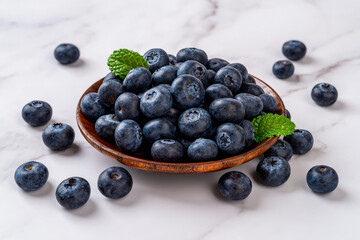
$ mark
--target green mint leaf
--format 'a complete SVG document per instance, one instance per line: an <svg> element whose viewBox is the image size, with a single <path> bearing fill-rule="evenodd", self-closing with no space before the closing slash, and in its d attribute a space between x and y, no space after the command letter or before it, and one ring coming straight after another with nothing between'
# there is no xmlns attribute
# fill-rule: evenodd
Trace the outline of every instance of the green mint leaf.
<svg viewBox="0 0 360 240"><path fill-rule="evenodd" d="M265 115L261 115L257 117L252 120L252 123L254 127L254 131L255 133L254 138L256 142L260 142L266 140L264 139L270 138L274 136L278 136L283 135L283 136L290 135L295 129L295 124L289 119L282 115L281 115L269 113Z"/></svg>
<svg viewBox="0 0 360 240"><path fill-rule="evenodd" d="M116 50L109 56L107 65L108 65L110 69L114 74L119 76L120 78L124 79L130 70L139 67L143 67L149 69L148 63L147 62L143 57L143 56L136 52L126 49L118 49L120 50Z"/></svg>

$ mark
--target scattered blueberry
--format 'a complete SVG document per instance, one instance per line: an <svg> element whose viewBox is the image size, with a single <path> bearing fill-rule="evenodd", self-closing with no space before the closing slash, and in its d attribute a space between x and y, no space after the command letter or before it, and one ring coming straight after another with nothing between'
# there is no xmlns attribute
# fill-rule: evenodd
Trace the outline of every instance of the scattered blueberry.
<svg viewBox="0 0 360 240"><path fill-rule="evenodd" d="M274 145L267 150L264 154L265 157L276 156L284 158L288 162L291 158L293 154L293 150L290 144L287 142L281 139L279 139Z"/></svg>
<svg viewBox="0 0 360 240"><path fill-rule="evenodd" d="M234 63L227 65L230 66L238 70L240 73L242 77L243 82L247 82L245 81L247 80L249 75L248 76L248 72L246 68L243 64L239 63Z"/></svg>
<svg viewBox="0 0 360 240"><path fill-rule="evenodd" d="M25 163L21 165L16 169L14 177L16 182L19 187L25 191L32 191L36 190L40 188L45 184L48 179L49 174L48 170L46 166L39 162L34 161L30 161Z"/></svg>
<svg viewBox="0 0 360 240"><path fill-rule="evenodd" d="M258 177L261 183L268 186L277 186L281 185L287 181L290 175L291 171L289 163L283 158L279 157L267 157L260 161L257 166L256 171Z"/></svg>
<svg viewBox="0 0 360 240"><path fill-rule="evenodd" d="M273 66L273 73L277 78L282 79L286 79L292 76L294 72L294 67L292 63L290 61L286 60L280 60L282 61L277 61Z"/></svg>
<svg viewBox="0 0 360 240"><path fill-rule="evenodd" d="M129 72L126 76L123 82L124 89L128 92L139 93L141 93L147 90L151 85L151 72L147 69L143 67L139 67L131 70Z"/></svg>
<svg viewBox="0 0 360 240"><path fill-rule="evenodd" d="M321 106L329 106L335 103L338 97L338 93L336 88L332 85L328 83L317 83L313 88L311 94L311 96L315 103Z"/></svg>
<svg viewBox="0 0 360 240"><path fill-rule="evenodd" d="M177 76L177 68L173 66L163 66L155 71L152 75L151 80L152 78L152 84L156 86L157 85L163 84L167 84L171 85L173 81Z"/></svg>
<svg viewBox="0 0 360 240"><path fill-rule="evenodd" d="M232 98L233 96L233 95L229 88L221 84L212 84L214 85L210 85L207 89L206 87L205 96L205 101L209 104L210 104L215 100L221 98Z"/></svg>
<svg viewBox="0 0 360 240"><path fill-rule="evenodd" d="M257 96L247 93L240 93L235 96L235 99L240 102L243 106L245 111L245 118L252 118L258 116L259 114L263 109L263 103L261 99Z"/></svg>
<svg viewBox="0 0 360 240"><path fill-rule="evenodd" d="M258 96L261 100L263 104L263 111L270 113L275 113L277 105L276 99L272 96L268 94L262 94Z"/></svg>
<svg viewBox="0 0 360 240"><path fill-rule="evenodd" d="M241 93L248 93L253 95L258 96L265 93L263 89L260 86L253 83L242 83L241 87L239 91Z"/></svg>
<svg viewBox="0 0 360 240"><path fill-rule="evenodd" d="M284 140L290 144L293 150L293 153L301 155L307 153L312 148L314 140L312 135L309 131L302 129L295 129L295 131L290 135L284 137Z"/></svg>
<svg viewBox="0 0 360 240"><path fill-rule="evenodd" d="M225 60L220 58L211 58L213 59L209 59L206 65L207 68L216 72L223 67L227 66L230 63Z"/></svg>
<svg viewBox="0 0 360 240"><path fill-rule="evenodd" d="M115 102L119 95L120 95L125 92L124 91L123 85L119 82L113 79L114 80L109 80L107 81L102 83L98 90L99 99L105 106L109 107L114 106Z"/></svg>
<svg viewBox="0 0 360 240"><path fill-rule="evenodd" d="M95 124L95 130L96 132L100 137L101 138L105 140L113 140L114 138L114 133L116 128L120 122L116 116L115 114L107 114L109 115L104 115L97 119L96 123Z"/></svg>
<svg viewBox="0 0 360 240"><path fill-rule="evenodd" d="M205 137L209 129L211 128L212 122L210 114L205 110L201 108L192 108L183 112L180 116L178 122L179 132L189 138L194 138Z"/></svg>
<svg viewBox="0 0 360 240"><path fill-rule="evenodd" d="M73 177L66 179L59 184L56 190L56 197L59 204L65 208L70 209L76 209L82 207L88 200L89 199L91 190L88 181L83 178L79 177Z"/></svg>
<svg viewBox="0 0 360 240"><path fill-rule="evenodd" d="M252 190L252 183L249 177L244 174L244 173L237 171L231 171L222 175L218 182L218 188L220 193L225 199L230 200L242 200L248 197L250 194Z"/></svg>
<svg viewBox="0 0 360 240"><path fill-rule="evenodd" d="M34 127L45 125L51 118L52 116L52 109L50 105L46 102L38 100L35 100L28 103L23 107L22 112L22 116L25 121L26 122L30 125Z"/></svg>
<svg viewBox="0 0 360 240"><path fill-rule="evenodd" d="M74 131L72 127L66 124L60 123L55 123L50 125L45 128L42 134L42 138L45 145L52 150L57 151L65 150L71 146L74 140L75 136L75 135Z"/></svg>
<svg viewBox="0 0 360 240"><path fill-rule="evenodd" d="M185 62L178 68L177 72L177 76L188 74L192 75L201 81L205 88L206 87L208 86L208 76L207 74L208 72L205 66L198 62L193 60L189 60Z"/></svg>
<svg viewBox="0 0 360 240"><path fill-rule="evenodd" d="M170 91L164 87L154 87L145 92L140 101L140 107L141 111L146 117L153 118L158 117L165 116L172 106L173 100Z"/></svg>
<svg viewBox="0 0 360 240"><path fill-rule="evenodd" d="M140 114L140 100L137 95L134 94L134 93L126 92L122 94L116 99L114 111L119 121L121 121L127 119L137 120L139 118Z"/></svg>
<svg viewBox="0 0 360 240"><path fill-rule="evenodd" d="M181 161L183 157L183 148L182 144L175 140L169 139L160 139L153 143L152 147L151 148L151 154L152 158L156 161L165 162L181 162Z"/></svg>
<svg viewBox="0 0 360 240"><path fill-rule="evenodd" d="M121 167L111 167L106 169L99 175L97 185L98 183L98 188L101 193L106 197L113 199L117 199L121 198L125 196L130 192L132 188L133 182L132 178L129 172L125 169Z"/></svg>
<svg viewBox="0 0 360 240"><path fill-rule="evenodd" d="M80 55L80 51L79 50L75 45L67 43L64 43L57 46L54 52L54 55L57 61L58 61L62 64L70 64L75 62L79 59Z"/></svg>
<svg viewBox="0 0 360 240"><path fill-rule="evenodd" d="M231 98L220 98L215 100L210 104L209 108L209 112L212 117L212 118L221 123L231 122L234 123L240 123L244 118L246 113L246 109L243 104L239 101L235 99Z"/></svg>
<svg viewBox="0 0 360 240"><path fill-rule="evenodd" d="M159 118L151 120L144 125L143 130L143 135L144 139L150 143L152 143L160 139L174 139L176 136L176 126L169 120L165 118Z"/></svg>
<svg viewBox="0 0 360 240"><path fill-rule="evenodd" d="M224 123L218 127L215 138L217 144L220 150L224 153L233 155L238 154L245 148L245 140L246 138L244 130L239 125L232 123Z"/></svg>
<svg viewBox="0 0 360 240"><path fill-rule="evenodd" d="M140 127L137 122L128 119L120 122L120 123L115 130L114 136L115 138L116 145L118 146L121 151L130 152L136 152L140 147L141 146L143 137L141 128Z"/></svg>
<svg viewBox="0 0 360 240"><path fill-rule="evenodd" d="M207 55L203 50L195 48L183 48L178 52L176 58L178 63L179 62L184 62L188 60L193 60L205 65L207 64L208 59Z"/></svg>
<svg viewBox="0 0 360 240"><path fill-rule="evenodd" d="M245 135L245 143L246 147L250 147L254 142L254 127L252 123L248 120L244 120L238 125L243 128Z"/></svg>
<svg viewBox="0 0 360 240"><path fill-rule="evenodd" d="M215 142L210 139L200 138L196 140L187 148L187 152L189 159L195 162L199 162L210 161L215 159L218 153L218 148Z"/></svg>
<svg viewBox="0 0 360 240"><path fill-rule="evenodd" d="M335 170L331 167L324 165L318 165L313 167L308 171L306 179L308 185L313 192L322 194L329 193L335 190L338 184L339 180L338 176Z"/></svg>
<svg viewBox="0 0 360 240"><path fill-rule="evenodd" d="M163 49L155 48L147 51L143 56L144 58L147 62L149 66L149 70L153 73L155 70L164 66L169 65L169 56Z"/></svg>
<svg viewBox="0 0 360 240"><path fill-rule="evenodd" d="M222 84L229 88L233 93L236 93L240 88L242 83L242 79L241 75L238 70L230 66L226 66L222 68L216 73L214 80L214 83L217 83Z"/></svg>
<svg viewBox="0 0 360 240"><path fill-rule="evenodd" d="M101 116L105 114L106 114L106 109L99 99L99 97L98 93L92 93L94 92L86 94L83 98L82 98L80 106L82 112L86 119L92 122L94 122Z"/></svg>
<svg viewBox="0 0 360 240"><path fill-rule="evenodd" d="M289 59L294 61L302 59L305 55L307 50L305 44L299 41L295 40L291 40L284 43L282 47L282 53Z"/></svg>

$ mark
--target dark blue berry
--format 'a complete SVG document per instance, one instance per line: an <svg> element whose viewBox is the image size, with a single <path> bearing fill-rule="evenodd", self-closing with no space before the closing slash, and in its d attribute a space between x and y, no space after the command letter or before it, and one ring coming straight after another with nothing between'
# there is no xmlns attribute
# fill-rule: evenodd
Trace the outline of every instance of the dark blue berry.
<svg viewBox="0 0 360 240"><path fill-rule="evenodd" d="M172 97L170 91L164 87L154 87L145 92L140 101L140 107L141 111L146 117L153 118L158 117L165 116L172 106Z"/></svg>
<svg viewBox="0 0 360 240"><path fill-rule="evenodd" d="M54 52L54 55L57 60L58 61L62 64L70 64L75 62L79 59L80 53L79 49L74 45L72 44L66 43L64 43L57 46Z"/></svg>
<svg viewBox="0 0 360 240"><path fill-rule="evenodd" d="M177 62L176 57L174 55L170 54L168 54L169 60L169 65L170 65L174 66Z"/></svg>
<svg viewBox="0 0 360 240"><path fill-rule="evenodd" d="M206 65L207 68L212 70L216 72L223 67L227 66L230 63L225 60L220 58L211 58L213 59L209 59Z"/></svg>
<svg viewBox="0 0 360 240"><path fill-rule="evenodd" d="M203 50L195 48L183 48L178 52L176 58L178 63L179 62L184 62L188 60L193 60L205 65L207 64L208 59L207 55Z"/></svg>
<svg viewBox="0 0 360 240"><path fill-rule="evenodd" d="M188 147L195 141L193 139L189 139L184 136L181 136L181 135L177 137L177 141L178 141L182 144L185 151L187 151Z"/></svg>
<svg viewBox="0 0 360 240"><path fill-rule="evenodd" d="M183 156L183 148L182 144L177 141L170 139L160 139L153 143L152 147L151 148L151 155L153 159L153 160L163 162L182 162Z"/></svg>
<svg viewBox="0 0 360 240"><path fill-rule="evenodd" d="M99 98L99 99L105 106L109 107L114 106L115 102L119 95L120 95L125 92L124 91L123 85L119 82L113 79L114 80L109 80L105 82L102 83L98 90Z"/></svg>
<svg viewBox="0 0 360 240"><path fill-rule="evenodd" d="M284 43L282 47L282 53L289 59L294 61L299 60L305 56L307 50L305 44L297 40L292 40Z"/></svg>
<svg viewBox="0 0 360 240"><path fill-rule="evenodd" d="M178 120L179 115L180 117L181 111L174 107L172 107L167 113L164 117L166 118L174 124L177 124Z"/></svg>
<svg viewBox="0 0 360 240"><path fill-rule="evenodd" d="M234 68L229 66L224 66L226 67L221 68L216 74L214 78L214 83L222 84L229 88L233 93L236 93L240 88L242 83L242 79L241 75L238 70Z"/></svg>
<svg viewBox="0 0 360 240"><path fill-rule="evenodd" d="M247 93L240 93L235 96L235 99L241 103L242 103L243 106L245 110L245 118L252 118L257 116L263 109L263 104L260 98L257 96Z"/></svg>
<svg viewBox="0 0 360 240"><path fill-rule="evenodd" d="M282 60L274 63L273 68L273 73L277 78L282 79L286 79L292 76L294 72L294 66L290 61L286 60Z"/></svg>
<svg viewBox="0 0 360 240"><path fill-rule="evenodd" d="M99 99L99 97L98 93L88 93L82 98L80 106L82 112L86 119L92 122L94 122L101 116L105 114L106 114L106 109Z"/></svg>
<svg viewBox="0 0 360 240"><path fill-rule="evenodd" d="M301 155L306 153L311 150L314 140L312 135L309 131L302 129L295 129L295 131L290 135L284 137L284 140L290 144L293 150L293 153Z"/></svg>
<svg viewBox="0 0 360 240"><path fill-rule="evenodd" d="M205 96L205 100L207 104L211 104L214 100L221 98L232 98L233 96L233 95L229 88L228 89L225 85L219 84L212 84L214 85L210 85L207 89L206 87Z"/></svg>
<svg viewBox="0 0 360 240"><path fill-rule="evenodd" d="M322 194L329 193L335 190L338 184L339 180L338 176L335 170L331 167L324 165L318 165L313 167L308 171L306 179L308 185L313 192Z"/></svg>
<svg viewBox="0 0 360 240"><path fill-rule="evenodd" d="M253 83L242 83L241 87L239 91L241 93L248 93L253 95L258 96L265 93L263 89L260 86Z"/></svg>
<svg viewBox="0 0 360 240"><path fill-rule="evenodd" d="M138 123L132 120L124 120L120 122L120 123L115 130L115 131L114 135L116 144L121 151L128 152L136 152L140 147L142 143L143 135L142 136L142 131Z"/></svg>
<svg viewBox="0 0 360 240"><path fill-rule="evenodd" d="M127 92L126 92L122 94L116 99L114 110L114 111L119 121L121 121L127 119L137 120L139 118L140 114L140 100L138 96L133 93Z"/></svg>
<svg viewBox="0 0 360 240"><path fill-rule="evenodd" d="M215 159L218 153L218 148L216 144L213 140L202 138L200 138L196 140L188 147L187 152L188 156L191 160L195 162L199 162L210 161Z"/></svg>
<svg viewBox="0 0 360 240"><path fill-rule="evenodd" d="M262 94L258 96L261 100L263 104L263 111L270 113L275 113L277 105L276 99L272 96L267 94Z"/></svg>
<svg viewBox="0 0 360 240"><path fill-rule="evenodd" d="M210 114L205 110L201 108L192 108L183 112L180 116L178 122L179 132L189 138L195 138L204 137L206 136L209 129L211 128L212 122Z"/></svg>
<svg viewBox="0 0 360 240"><path fill-rule="evenodd" d="M229 98L220 98L215 100L210 104L209 108L209 112L212 117L212 118L221 123L229 122L236 123L240 123L244 118L246 110L241 102L236 100L237 99Z"/></svg>
<svg viewBox="0 0 360 240"><path fill-rule="evenodd" d="M151 120L144 125L143 129L143 133L144 139L150 143L152 143L160 139L174 139L176 136L176 127L172 122L165 118L159 118Z"/></svg>
<svg viewBox="0 0 360 240"><path fill-rule="evenodd" d="M88 181L83 178L79 177L73 177L66 179L59 184L56 190L56 197L59 204L65 208L70 209L76 209L82 207L88 200L89 199L91 190Z"/></svg>
<svg viewBox="0 0 360 240"><path fill-rule="evenodd" d="M132 178L129 172L125 169L121 167L111 167L106 169L99 175L97 185L98 183L98 188L101 193L106 197L113 199L117 199L121 198L125 196L130 192L132 188L133 182Z"/></svg>
<svg viewBox="0 0 360 240"><path fill-rule="evenodd" d="M311 96L315 103L321 106L329 106L335 103L338 97L338 93L336 88L332 85L328 83L319 83L314 86L311 93Z"/></svg>
<svg viewBox="0 0 360 240"><path fill-rule="evenodd" d="M287 181L290 175L291 171L289 163L283 158L279 157L267 157L260 161L257 166L256 171L258 177L261 183L268 186L277 186L281 185Z"/></svg>
<svg viewBox="0 0 360 240"><path fill-rule="evenodd" d="M25 191L32 191L36 190L40 188L45 184L48 179L49 174L48 170L46 166L39 162L34 161L30 161L25 163L21 165L16 169L14 177L16 182L19 187Z"/></svg>
<svg viewBox="0 0 360 240"><path fill-rule="evenodd" d="M205 66L198 62L193 60L189 60L185 62L178 68L177 72L177 76L188 74L192 75L201 81L205 88L206 87L208 86L208 79L207 70Z"/></svg>
<svg viewBox="0 0 360 240"><path fill-rule="evenodd" d="M264 154L265 157L276 156L284 158L288 162L291 158L293 154L293 150L290 144L287 142L281 139L279 139L274 145L267 150Z"/></svg>
<svg viewBox="0 0 360 240"><path fill-rule="evenodd" d="M173 81L177 76L177 68L173 66L163 66L155 71L152 75L152 84L156 86L157 85L163 84L167 84L171 85Z"/></svg>
<svg viewBox="0 0 360 240"><path fill-rule="evenodd" d="M116 116L115 114L107 114L109 115L104 115L97 119L96 123L95 124L95 130L96 132L102 139L107 140L113 140L114 138L114 133L116 128L120 122Z"/></svg>
<svg viewBox="0 0 360 240"><path fill-rule="evenodd" d="M180 109L186 109L199 106L204 100L205 94L205 89L201 81L192 75L186 74L178 77L174 80L171 86L171 92L175 105Z"/></svg>
<svg viewBox="0 0 360 240"><path fill-rule="evenodd" d="M254 127L252 123L248 120L244 120L238 125L244 129L245 137L245 143L246 147L250 147L254 142Z"/></svg>
<svg viewBox="0 0 360 240"><path fill-rule="evenodd" d="M248 75L248 77L242 82L245 83L249 83L256 84L256 82L254 78L252 76Z"/></svg>
<svg viewBox="0 0 360 240"><path fill-rule="evenodd" d="M153 73L155 70L164 66L169 65L169 56L163 49L155 48L147 51L143 56L144 58L147 62L149 66L149 70Z"/></svg>
<svg viewBox="0 0 360 240"><path fill-rule="evenodd" d="M51 119L52 115L52 110L51 106L47 103L43 101L37 100L35 100L28 103L23 107L22 112L22 116L25 121L26 122L30 125L35 127L44 125Z"/></svg>
<svg viewBox="0 0 360 240"><path fill-rule="evenodd" d="M249 75L248 76L248 72L246 68L243 64L239 63L234 63L227 65L233 67L239 71L242 77L243 82L247 82L246 81Z"/></svg>
<svg viewBox="0 0 360 240"><path fill-rule="evenodd" d="M103 83L108 81L110 80L114 80L119 82L122 83L123 79L122 79L117 75L113 74L115 73L109 72L104 78Z"/></svg>
<svg viewBox="0 0 360 240"><path fill-rule="evenodd" d="M212 85L214 84L214 80L216 73L216 72L210 69L211 70L207 70L208 80L208 86Z"/></svg>
<svg viewBox="0 0 360 240"><path fill-rule="evenodd" d="M74 140L75 136L75 135L74 131L72 127L66 124L60 123L55 123L50 125L45 128L42 134L42 138L45 145L52 150L57 151L65 150L71 146Z"/></svg>
<svg viewBox="0 0 360 240"><path fill-rule="evenodd" d="M147 69L143 67L137 67L139 68L132 69L126 76L123 82L124 89L128 92L139 93L141 93L147 90L151 85L151 72Z"/></svg>
<svg viewBox="0 0 360 240"><path fill-rule="evenodd" d="M242 173L238 171L231 171L222 175L218 182L218 188L220 193L225 199L230 200L242 200L248 197L250 194L252 190L252 183L249 177L243 173Z"/></svg>
<svg viewBox="0 0 360 240"><path fill-rule="evenodd" d="M218 127L215 138L217 144L220 150L221 151L226 154L233 155L239 154L245 147L245 140L246 138L244 130L239 125L232 123L224 123Z"/></svg>

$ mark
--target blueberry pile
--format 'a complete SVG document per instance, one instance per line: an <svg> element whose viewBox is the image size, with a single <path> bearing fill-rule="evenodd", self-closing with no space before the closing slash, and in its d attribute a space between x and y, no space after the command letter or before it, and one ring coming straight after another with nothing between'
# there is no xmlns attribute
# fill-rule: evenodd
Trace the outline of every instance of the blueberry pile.
<svg viewBox="0 0 360 240"><path fill-rule="evenodd" d="M210 161L227 156L237 155L249 149L254 141L254 129L250 121L255 117L267 113L275 113L277 102L273 96L265 94L263 90L248 73L246 67L240 63L231 63L219 58L208 59L207 55L203 50L195 48L183 48L175 56L167 54L163 49L155 48L146 52L143 56L149 66L149 70L143 67L133 68L123 80L111 72L105 77L97 92L89 93L83 97L80 104L83 115L90 121L95 123L95 130L102 139L116 144L120 151L130 154L142 152L150 158L156 161L177 163L182 162L199 162Z"/></svg>

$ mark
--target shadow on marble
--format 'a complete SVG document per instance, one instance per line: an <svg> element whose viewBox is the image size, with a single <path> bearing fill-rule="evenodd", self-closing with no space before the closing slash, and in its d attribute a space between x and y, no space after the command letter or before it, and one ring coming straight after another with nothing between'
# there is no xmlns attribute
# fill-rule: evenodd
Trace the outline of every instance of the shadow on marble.
<svg viewBox="0 0 360 240"><path fill-rule="evenodd" d="M98 207L97 206L94 201L90 198L87 203L83 206L77 209L72 210L63 208L65 209L63 210L66 211L70 213L71 214L76 215L76 216L85 218L90 216L94 214L97 210Z"/></svg>
<svg viewBox="0 0 360 240"><path fill-rule="evenodd" d="M55 191L54 188L53 184L49 181L47 181L45 185L41 188L35 191L28 192L28 195L32 197L43 197L53 193Z"/></svg>
<svg viewBox="0 0 360 240"><path fill-rule="evenodd" d="M37 127L33 127L28 124L29 129L35 130L41 132L43 132L46 127L50 125L59 122L53 119L52 119L44 125L42 126Z"/></svg>
<svg viewBox="0 0 360 240"><path fill-rule="evenodd" d="M298 61L293 61L297 64L305 64L303 65L307 64L305 65L309 64L313 64L315 61L315 59L314 58L307 55L305 56L304 57L304 58Z"/></svg>
<svg viewBox="0 0 360 240"><path fill-rule="evenodd" d="M343 201L348 199L348 196L346 192L342 189L338 187L334 190L334 191L328 194L317 194L321 197L323 197L327 199L327 200L334 201Z"/></svg>
<svg viewBox="0 0 360 240"><path fill-rule="evenodd" d="M326 107L328 109L333 110L335 111L344 110L346 109L346 105L341 100L337 100L333 105Z"/></svg>
<svg viewBox="0 0 360 240"><path fill-rule="evenodd" d="M106 202L115 206L122 207L129 207L135 205L140 199L142 194L140 194L141 189L132 189L129 194L119 199L112 199L104 197L104 200L106 200Z"/></svg>
<svg viewBox="0 0 360 240"><path fill-rule="evenodd" d="M58 154L64 156L70 156L78 154L81 150L81 148L78 144L74 143L73 143L71 147L63 151L50 151L53 153Z"/></svg>
<svg viewBox="0 0 360 240"><path fill-rule="evenodd" d="M83 67L86 63L83 59L79 58L81 59L78 59L75 63L67 65L65 66L67 67L74 68Z"/></svg>

